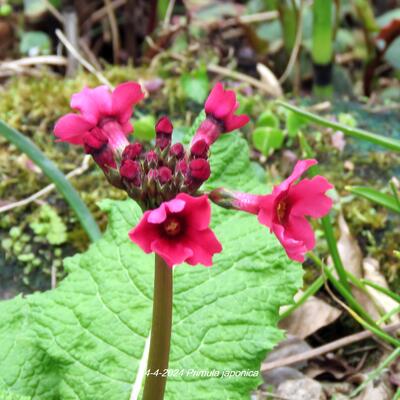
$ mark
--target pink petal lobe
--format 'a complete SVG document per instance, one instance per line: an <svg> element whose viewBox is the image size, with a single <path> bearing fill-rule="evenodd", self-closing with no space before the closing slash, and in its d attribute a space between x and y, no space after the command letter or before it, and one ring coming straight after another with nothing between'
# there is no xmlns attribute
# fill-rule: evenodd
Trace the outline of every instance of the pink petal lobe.
<svg viewBox="0 0 400 400"><path fill-rule="evenodd" d="M218 82L213 88L208 97L205 104L205 110L207 114L211 114L218 106L222 100L224 91L223 86L221 82Z"/></svg>
<svg viewBox="0 0 400 400"><path fill-rule="evenodd" d="M184 193L181 193L175 198L184 201L186 205L183 214L186 218L187 224L188 226L198 230L202 230L208 228L210 223L211 215L211 209L209 201L207 196L203 195L199 197L193 197Z"/></svg>
<svg viewBox="0 0 400 400"><path fill-rule="evenodd" d="M200 231L189 229L185 238L186 245L193 250L193 255L186 260L187 263L191 265L201 264L207 266L211 266L213 263L212 259L214 254L222 252L222 247L220 243L211 229L207 229Z"/></svg>
<svg viewBox="0 0 400 400"><path fill-rule="evenodd" d="M159 239L159 234L157 225L152 224L148 223L148 217L151 211L146 211L136 227L129 232L129 236L132 242L136 243L146 254L152 252L152 243Z"/></svg>
<svg viewBox="0 0 400 400"><path fill-rule="evenodd" d="M167 217L166 203L162 203L159 208L149 211L149 212L147 220L150 224L159 224L165 221Z"/></svg>
<svg viewBox="0 0 400 400"><path fill-rule="evenodd" d="M193 256L193 250L185 246L182 242L163 239L158 239L152 243L151 248L152 250L163 258L169 267L183 263L187 258Z"/></svg>
<svg viewBox="0 0 400 400"><path fill-rule="evenodd" d="M273 194L269 194L271 195L260 196L260 204L258 216L258 221L262 224L270 228L272 228L274 218L276 213L275 206L276 200L276 196Z"/></svg>
<svg viewBox="0 0 400 400"><path fill-rule="evenodd" d="M223 119L232 112L234 111L234 109L236 102L236 96L234 92L229 90L224 92L222 99L215 107L212 113L216 119Z"/></svg>
<svg viewBox="0 0 400 400"><path fill-rule="evenodd" d="M180 213L186 206L186 202L185 200L178 197L165 203L166 206L171 213Z"/></svg>
<svg viewBox="0 0 400 400"><path fill-rule="evenodd" d="M227 117L225 121L225 128L226 132L230 132L234 130L239 129L245 125L250 121L250 118L246 115L239 115L237 116L232 114Z"/></svg>
<svg viewBox="0 0 400 400"><path fill-rule="evenodd" d="M318 163L317 160L311 159L307 159L309 160L300 160L297 162L291 175L279 185L274 187L274 188L273 192L276 196L285 191L297 180L312 166Z"/></svg>
<svg viewBox="0 0 400 400"><path fill-rule="evenodd" d="M272 230L280 242L287 254L290 259L300 262L304 262L304 255L307 250L303 242L287 236L285 231L282 225L274 224L273 223Z"/></svg>
<svg viewBox="0 0 400 400"><path fill-rule="evenodd" d="M79 115L70 113L60 118L56 123L54 129L54 135L62 141L68 142L74 144L83 144L83 137L85 133L93 127L93 124L88 121Z"/></svg>
<svg viewBox="0 0 400 400"><path fill-rule="evenodd" d="M317 176L311 179L304 179L297 184L291 187L288 195L291 206L291 213L300 216L305 215L316 218L319 218L327 215L332 207L333 200L324 193L334 187L330 184L327 179L321 176Z"/></svg>
<svg viewBox="0 0 400 400"><path fill-rule="evenodd" d="M112 94L112 112L118 119L121 124L127 122L130 118L133 112L132 107L141 100L143 99L144 95L139 84L135 82L127 82L117 86Z"/></svg>

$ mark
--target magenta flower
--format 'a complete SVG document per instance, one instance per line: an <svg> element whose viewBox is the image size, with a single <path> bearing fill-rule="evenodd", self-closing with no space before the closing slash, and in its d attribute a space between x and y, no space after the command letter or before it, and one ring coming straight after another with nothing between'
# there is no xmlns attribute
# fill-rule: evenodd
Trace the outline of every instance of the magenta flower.
<svg viewBox="0 0 400 400"><path fill-rule="evenodd" d="M230 90L224 90L223 86L219 81L214 87L208 97L205 104L205 110L207 118L202 123L198 129L192 141L192 146L199 140L204 140L208 146L211 146L218 138L222 133L227 133L240 128L247 124L250 118L246 115L236 115L234 114L240 104L237 102L235 92Z"/></svg>
<svg viewBox="0 0 400 400"><path fill-rule="evenodd" d="M211 212L211 208L207 196L193 197L185 193L181 193L172 200L163 203L156 209L146 211L139 223L129 234L130 239L140 247L146 253L154 252L163 258L169 267L185 262L191 265L202 264L206 266L212 266L212 258L214 254L221 252L222 248L213 231L209 228Z"/></svg>
<svg viewBox="0 0 400 400"><path fill-rule="evenodd" d="M106 86L100 86L93 89L85 88L80 92L73 95L71 101L71 108L78 110L80 114L70 113L60 118L55 125L54 132L59 141L68 142L72 144L85 145L86 151L90 153L98 151L100 149L92 146L94 132L99 129L112 151L123 148L129 143L125 136L133 130L130 120L133 111L132 106L140 101L144 96L138 83L132 82L126 82L116 87L112 94Z"/></svg>
<svg viewBox="0 0 400 400"><path fill-rule="evenodd" d="M258 219L260 223L270 228L270 231L274 233L284 248L289 258L296 261L303 262L305 253L313 249L315 245L315 238L313 230L306 217L320 218L328 214L332 206L332 199L326 195L326 191L334 187L323 176L316 176L311 179L304 179L296 182L311 166L317 164L317 160L300 160L296 165L291 175L279 185L275 186L272 193L268 195L258 195L228 191L224 189L218 189L210 193L210 198L218 204L225 207L237 209L258 215Z"/></svg>

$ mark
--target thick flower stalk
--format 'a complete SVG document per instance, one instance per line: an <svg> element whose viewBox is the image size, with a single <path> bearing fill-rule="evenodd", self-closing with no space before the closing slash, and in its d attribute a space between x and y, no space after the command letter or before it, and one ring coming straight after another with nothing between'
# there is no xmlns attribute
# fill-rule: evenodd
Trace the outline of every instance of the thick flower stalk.
<svg viewBox="0 0 400 400"><path fill-rule="evenodd" d="M201 186L209 179L211 172L209 158L213 145L221 135L242 127L250 121L248 116L235 114L239 105L234 92L223 88L221 83L216 84L205 103L205 118L199 126L188 149L181 143L172 144L173 126L168 117L162 116L155 125L156 138L154 147L135 141L129 141L127 135L133 131L130 120L133 106L144 97L138 83L130 82L118 86L112 93L104 85L93 89L86 88L72 97L71 107L80 112L65 115L56 123L54 132L59 141L83 146L86 153L91 154L112 185L126 191L129 196L139 204L143 211L140 221L129 233L129 239L146 253L155 253L155 275L153 317L148 368L143 398L147 400L163 400L166 381L165 371L168 367L169 352L172 318L172 268L185 262L190 265L201 264L209 268L213 263L213 257L222 251L222 246L211 228L211 200L217 205L234 210L238 210L257 215L259 222L269 228L276 236L291 259L302 262L306 252L314 248L315 240L313 230L306 217L318 218L328 214L333 202L325 193L333 186L321 175L310 179L300 177L317 161L313 160L299 161L290 177L274 188L271 194L259 195L244 193L221 187L208 193L201 192Z"/></svg>

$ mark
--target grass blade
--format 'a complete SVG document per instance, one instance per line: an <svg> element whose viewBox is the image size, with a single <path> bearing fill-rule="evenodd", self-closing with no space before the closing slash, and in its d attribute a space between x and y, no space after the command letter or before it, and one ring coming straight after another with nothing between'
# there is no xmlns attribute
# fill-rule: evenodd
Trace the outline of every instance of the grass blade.
<svg viewBox="0 0 400 400"><path fill-rule="evenodd" d="M349 127L345 125L339 123L333 122L325 118L321 117L297 107L282 101L277 101L276 103L281 106L301 116L305 119L309 121L313 122L321 126L327 127L342 131L344 134L363 140L373 143L388 149L400 152L400 140L388 137L378 135L361 129Z"/></svg>
<svg viewBox="0 0 400 400"><path fill-rule="evenodd" d="M77 192L61 171L57 167L52 161L48 159L45 155L31 140L15 129L6 124L5 122L0 120L0 134L17 147L21 151L27 155L43 172L55 185L60 194L64 197L74 211L83 228L86 232L91 240L94 241L100 238L101 233L97 224L86 205L82 200Z"/></svg>
<svg viewBox="0 0 400 400"><path fill-rule="evenodd" d="M349 186L345 189L352 193L365 198L371 201L387 208L395 212L400 213L400 207L396 198L395 197L378 191L378 190L371 188L359 186Z"/></svg>

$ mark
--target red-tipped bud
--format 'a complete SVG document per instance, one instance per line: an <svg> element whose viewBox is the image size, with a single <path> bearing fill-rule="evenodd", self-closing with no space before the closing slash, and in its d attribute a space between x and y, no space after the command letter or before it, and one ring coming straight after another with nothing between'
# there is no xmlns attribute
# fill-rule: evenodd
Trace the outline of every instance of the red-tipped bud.
<svg viewBox="0 0 400 400"><path fill-rule="evenodd" d="M155 151L151 150L147 152L145 156L147 162L150 167L153 167L157 166L158 162L158 157Z"/></svg>
<svg viewBox="0 0 400 400"><path fill-rule="evenodd" d="M163 184L167 183L171 180L172 176L172 173L169 167L164 166L158 169L158 178L161 184Z"/></svg>
<svg viewBox="0 0 400 400"><path fill-rule="evenodd" d="M186 174L188 167L187 162L185 160L181 160L177 163L176 167L176 171L179 172L180 172L184 175Z"/></svg>
<svg viewBox="0 0 400 400"><path fill-rule="evenodd" d="M169 145L170 145L171 141L171 137L173 129L173 126L171 122L168 117L164 116L160 118L155 127L156 133L156 146L160 148L162 150Z"/></svg>
<svg viewBox="0 0 400 400"><path fill-rule="evenodd" d="M197 141L191 146L191 155L195 158L205 158L205 160L208 156L209 147L205 140L201 139Z"/></svg>
<svg viewBox="0 0 400 400"><path fill-rule="evenodd" d="M140 176L141 172L141 168L139 163L135 161L129 159L124 161L123 162L120 168L120 173L121 177L128 181L133 183L136 186L140 186L141 182Z"/></svg>
<svg viewBox="0 0 400 400"><path fill-rule="evenodd" d="M207 160L199 158L199 159L192 160L189 164L189 177L202 182L206 181L209 177L211 172L209 163Z"/></svg>
<svg viewBox="0 0 400 400"><path fill-rule="evenodd" d="M107 136L105 135L103 131L97 128L93 128L91 132L86 135L83 140L84 142L84 148L86 153L91 155L97 164L106 172L110 168L116 168L117 166L114 157L114 153L109 145Z"/></svg>
<svg viewBox="0 0 400 400"><path fill-rule="evenodd" d="M171 122L167 116L162 116L158 121L156 124L155 129L157 134L162 133L172 135L173 127L172 123Z"/></svg>
<svg viewBox="0 0 400 400"><path fill-rule="evenodd" d="M140 143L136 142L135 143L127 145L123 151L122 155L122 159L124 160L131 159L129 160L134 160L139 157L142 151L142 146Z"/></svg>
<svg viewBox="0 0 400 400"><path fill-rule="evenodd" d="M93 128L87 135L86 134L83 140L86 153L91 154L97 150L99 150L108 143L108 138L102 130L97 128Z"/></svg>
<svg viewBox="0 0 400 400"><path fill-rule="evenodd" d="M184 146L180 143L175 143L171 148L169 152L169 154L179 160L183 158L185 153Z"/></svg>
<svg viewBox="0 0 400 400"><path fill-rule="evenodd" d="M159 174L158 170L154 169L150 169L147 175L147 176L149 180L154 180L158 178Z"/></svg>

